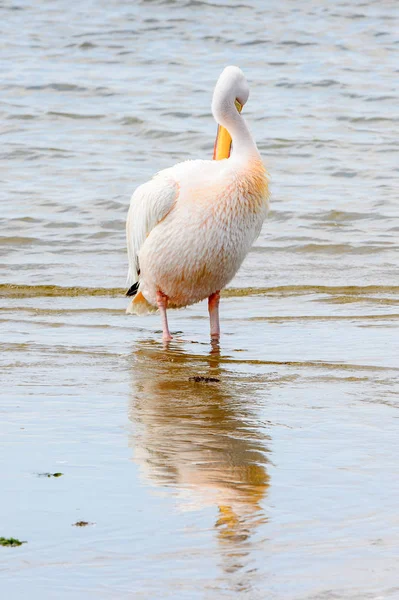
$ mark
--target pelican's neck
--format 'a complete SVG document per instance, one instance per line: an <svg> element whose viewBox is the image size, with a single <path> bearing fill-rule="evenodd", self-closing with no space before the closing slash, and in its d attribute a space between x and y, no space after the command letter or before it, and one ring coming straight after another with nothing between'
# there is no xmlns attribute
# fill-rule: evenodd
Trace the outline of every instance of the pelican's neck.
<svg viewBox="0 0 399 600"><path fill-rule="evenodd" d="M234 102L225 101L213 107L214 115L219 125L215 148L214 158L219 159L228 158L230 154L231 141L232 145L231 157L243 160L260 156L256 145L248 128L246 121L238 111Z"/></svg>

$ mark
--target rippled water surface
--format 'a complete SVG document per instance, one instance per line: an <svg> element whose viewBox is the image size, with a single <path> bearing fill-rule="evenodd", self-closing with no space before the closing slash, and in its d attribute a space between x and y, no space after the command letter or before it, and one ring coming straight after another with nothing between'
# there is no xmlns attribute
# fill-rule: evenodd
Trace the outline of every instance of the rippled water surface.
<svg viewBox="0 0 399 600"><path fill-rule="evenodd" d="M398 438L399 347L398 204L398 11L396 1L302 2L105 1L60 2L4 1L0 5L0 113L1 117L0 258L1 399L0 408L0 535L28 542L17 548L0 548L0 591L3 598L134 598L284 600L399 599ZM141 318L125 316L124 286L127 267L124 227L129 198L134 188L158 170L186 158L211 157L216 126L210 113L211 90L223 66L238 63L248 77L252 95L244 111L272 177L272 211L260 237L222 300L222 338L220 347L209 345L206 307L204 303L169 315L176 340L166 350L159 341L159 315ZM62 472L60 477L39 476Z"/></svg>

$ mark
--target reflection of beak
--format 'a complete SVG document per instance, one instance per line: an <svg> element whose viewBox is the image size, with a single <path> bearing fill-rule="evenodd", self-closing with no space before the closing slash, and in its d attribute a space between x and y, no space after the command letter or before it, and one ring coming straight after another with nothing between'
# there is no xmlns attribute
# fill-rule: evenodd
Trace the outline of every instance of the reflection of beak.
<svg viewBox="0 0 399 600"><path fill-rule="evenodd" d="M218 124L217 136L215 141L213 159L218 160L224 159L229 157L230 155L232 140L230 135L226 128ZM238 112L241 113L243 106L236 98L235 103Z"/></svg>
<svg viewBox="0 0 399 600"><path fill-rule="evenodd" d="M221 531L221 536L225 538L233 537L237 530L239 522L238 516L230 506L219 506L219 517L216 523L216 527L224 527Z"/></svg>

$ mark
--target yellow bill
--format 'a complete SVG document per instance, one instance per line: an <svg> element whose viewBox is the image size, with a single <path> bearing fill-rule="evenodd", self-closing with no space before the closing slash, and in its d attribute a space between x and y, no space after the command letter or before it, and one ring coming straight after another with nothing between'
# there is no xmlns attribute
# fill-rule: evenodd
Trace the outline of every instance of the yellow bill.
<svg viewBox="0 0 399 600"><path fill-rule="evenodd" d="M232 139L227 129L220 125L218 125L217 135L215 141L213 159L218 160L224 159L229 157L231 149ZM235 103L238 112L241 113L243 107L240 102L236 98Z"/></svg>

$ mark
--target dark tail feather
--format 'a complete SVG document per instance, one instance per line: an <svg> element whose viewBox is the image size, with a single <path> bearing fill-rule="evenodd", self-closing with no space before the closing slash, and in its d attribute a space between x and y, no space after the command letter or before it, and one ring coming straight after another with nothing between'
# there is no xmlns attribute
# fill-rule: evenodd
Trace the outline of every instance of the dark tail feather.
<svg viewBox="0 0 399 600"><path fill-rule="evenodd" d="M136 295L139 287L139 282L136 282L130 287L126 293L127 298L128 297L131 297Z"/></svg>

